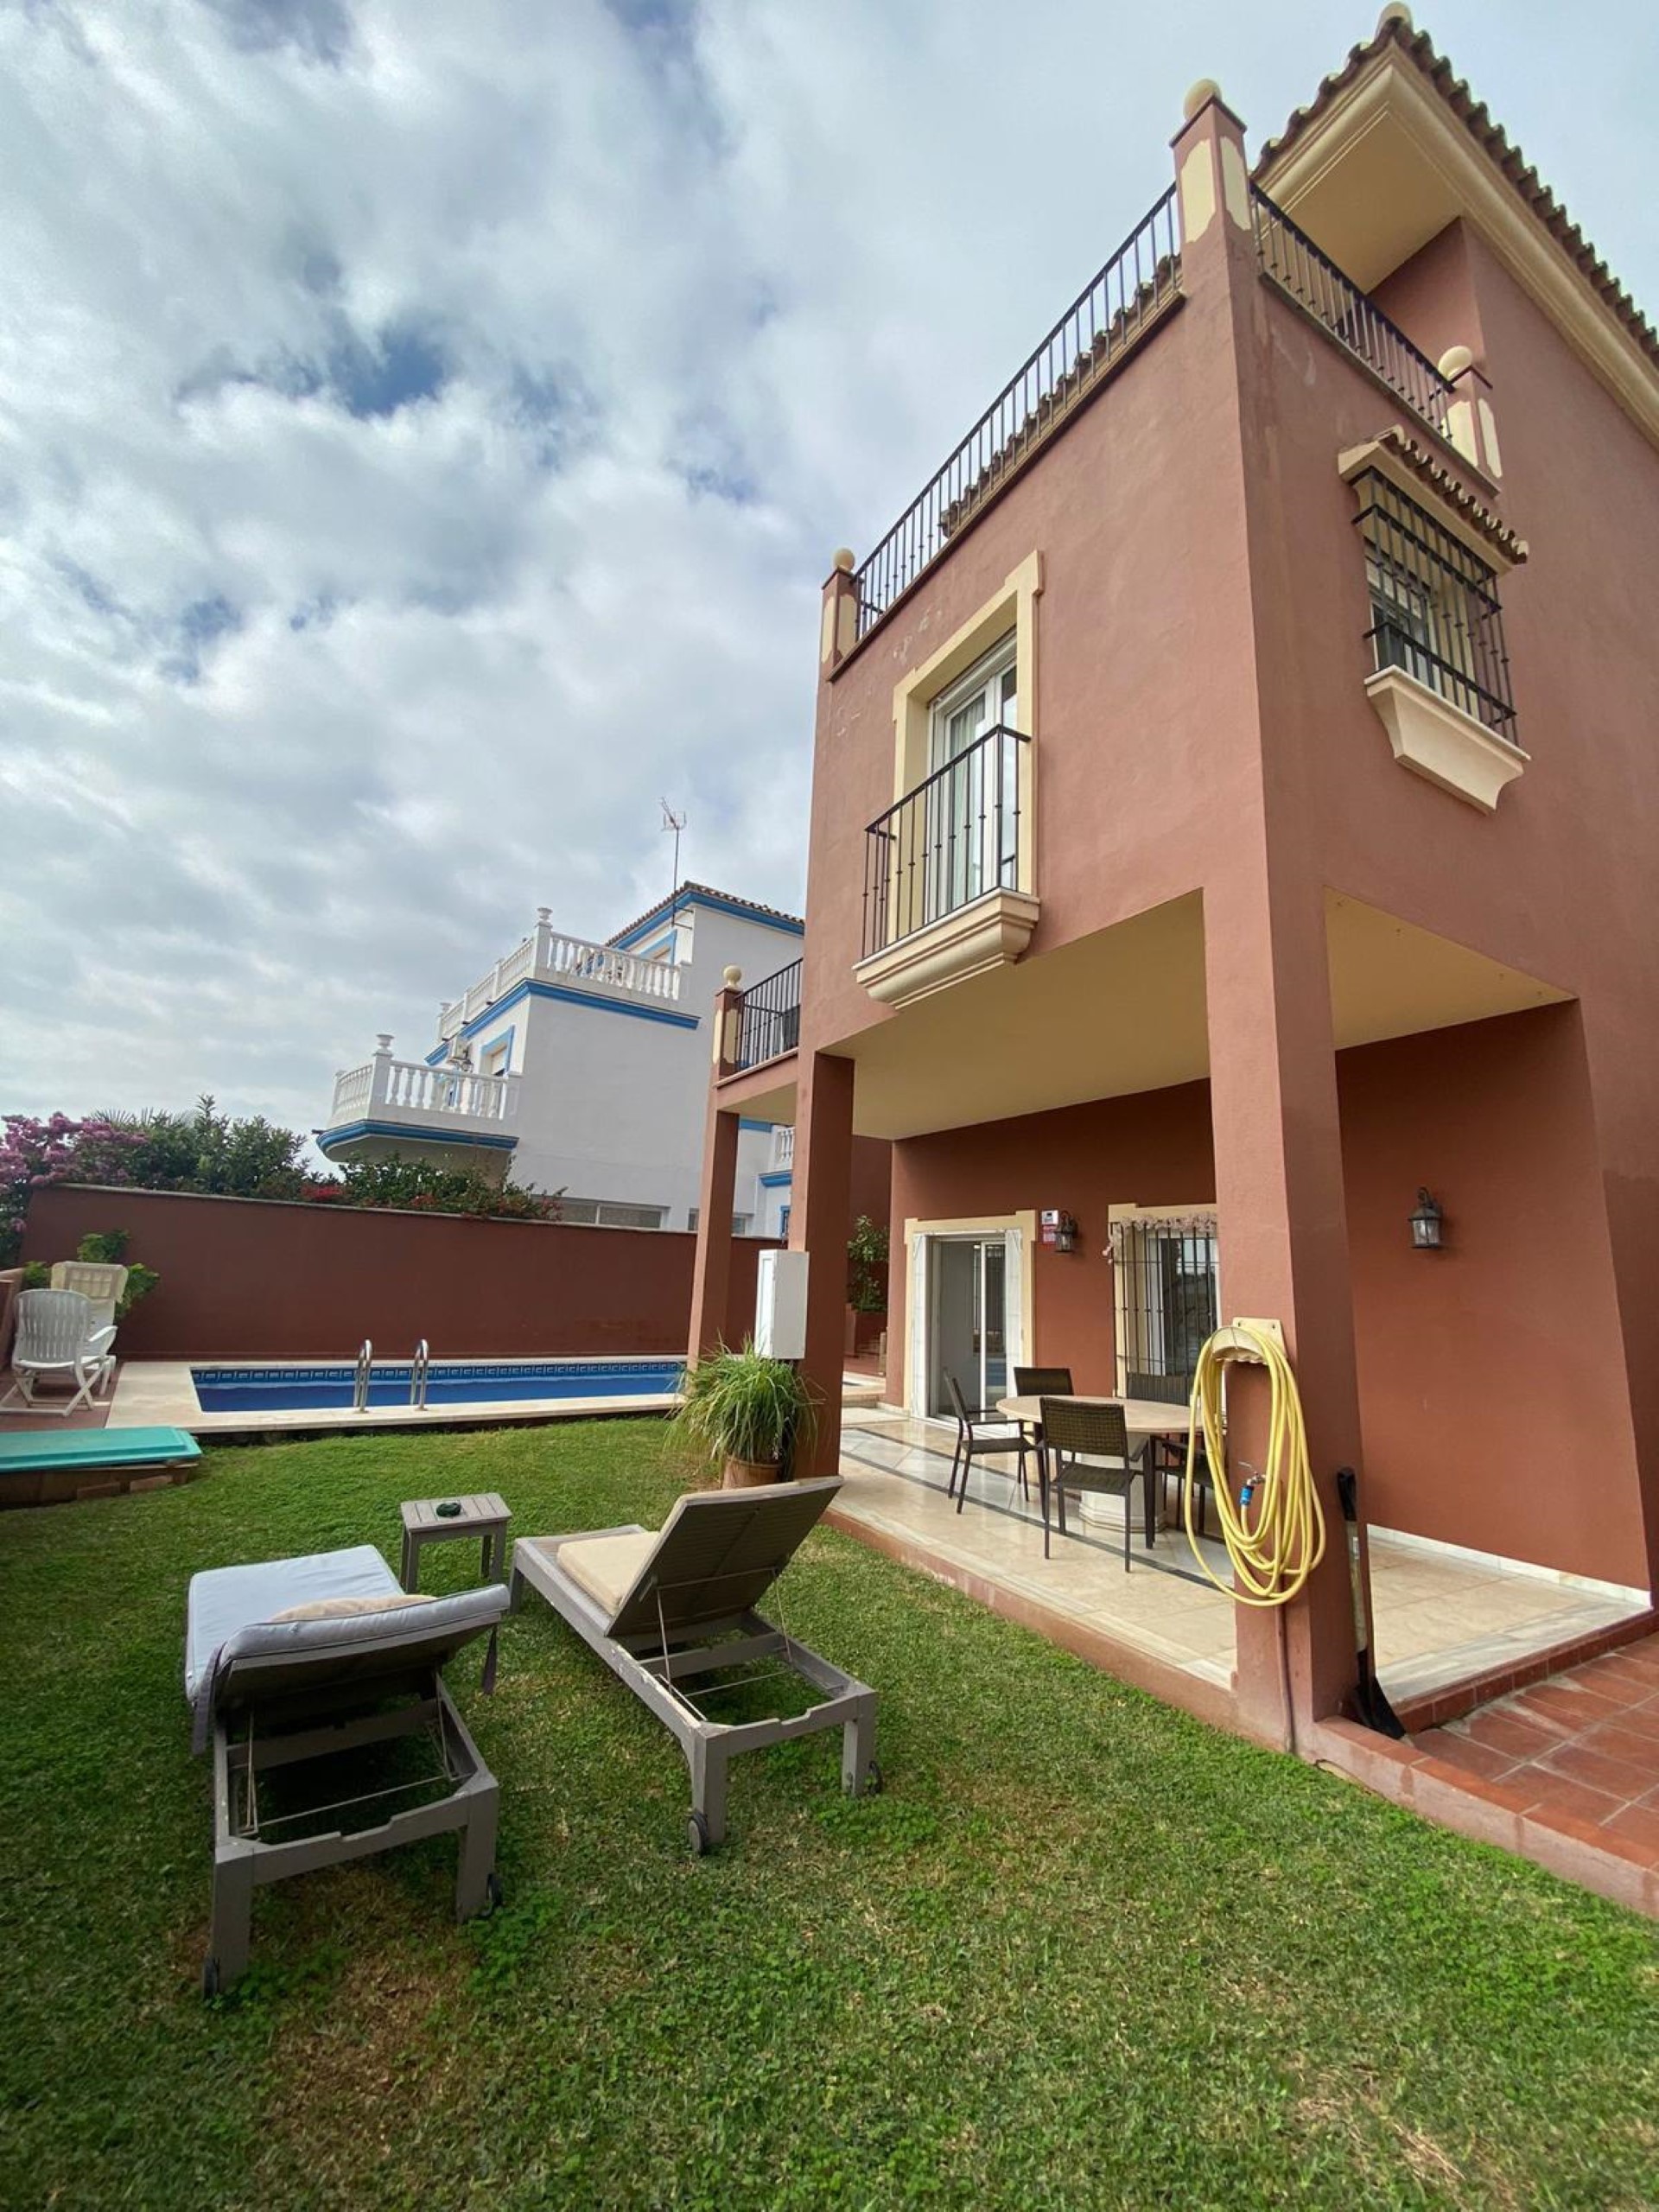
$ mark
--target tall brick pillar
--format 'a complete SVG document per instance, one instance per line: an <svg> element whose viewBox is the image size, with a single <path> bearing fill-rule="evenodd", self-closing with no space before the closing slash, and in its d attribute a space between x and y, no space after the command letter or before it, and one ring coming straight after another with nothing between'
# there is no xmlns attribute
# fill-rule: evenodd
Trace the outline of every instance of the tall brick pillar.
<svg viewBox="0 0 1659 2212"><path fill-rule="evenodd" d="M1236 1317L1280 1320L1306 1418L1311 1465L1328 1524L1325 1554L1302 1597L1277 1611L1236 1605L1236 1691L1243 1723L1264 1739L1287 1743L1311 1720L1338 1708L1354 1683L1354 1640L1344 1541L1333 1479L1338 1465L1355 1465L1363 1481L1339 1120L1321 886L1295 871L1296 837L1276 837L1274 810L1285 804L1275 756L1295 706L1260 567L1268 568L1281 514L1264 457L1258 266L1242 124L1208 79L1187 94L1185 125L1173 142L1182 234L1182 281L1191 326L1202 332L1207 404L1230 424L1228 475L1216 484L1216 529L1225 533L1225 597L1216 606L1212 639L1233 671L1216 728L1217 759L1230 763L1239 800L1229 847L1205 883L1205 976L1224 1322ZM1234 1364L1227 1382L1231 1471L1265 1461L1268 1396L1266 1370Z"/></svg>
<svg viewBox="0 0 1659 2212"><path fill-rule="evenodd" d="M705 1353L718 1349L726 1330L736 1169L741 1115L721 1109L715 1084L735 1065L742 997L741 970L728 967L714 1004L711 1086L705 1131L688 1357L693 1365Z"/></svg>
<svg viewBox="0 0 1659 2212"><path fill-rule="evenodd" d="M801 1369L818 1402L817 1436L810 1466L798 1471L832 1474L838 1469L850 1209L855 1065L848 1059L821 1052L802 1053L792 1177L789 1246L810 1255L805 1356Z"/></svg>
<svg viewBox="0 0 1659 2212"><path fill-rule="evenodd" d="M1317 883L1277 887L1261 877L1205 889L1205 976L1224 1319L1278 1319L1304 1408L1312 1470L1328 1526L1325 1555L1301 1598L1273 1613L1236 1607L1238 1704L1253 1733L1287 1742L1307 1722L1338 1710L1354 1683L1355 1649L1344 1538L1333 1478L1339 1465L1363 1465L1338 1103L1326 966L1322 893ZM1235 1483L1243 1463L1265 1465L1269 1391L1265 1370L1234 1364L1228 1375L1229 1449Z"/></svg>

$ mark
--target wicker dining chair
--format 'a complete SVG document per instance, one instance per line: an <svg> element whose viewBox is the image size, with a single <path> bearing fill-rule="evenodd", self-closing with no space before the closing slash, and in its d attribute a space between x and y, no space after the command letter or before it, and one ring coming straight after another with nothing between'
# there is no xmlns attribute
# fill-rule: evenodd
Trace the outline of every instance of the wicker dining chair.
<svg viewBox="0 0 1659 2212"><path fill-rule="evenodd" d="M1070 1367L1014 1366L1012 1371L1014 1394L1021 1397L1072 1396L1076 1390ZM1027 1423L1031 1442L1038 1452L1040 1485L1043 1466L1044 1440L1040 1420Z"/></svg>
<svg viewBox="0 0 1659 2212"><path fill-rule="evenodd" d="M1118 1404L1088 1403L1071 1398L1045 1396L1041 1401L1041 1426L1045 1448L1039 1465L1046 1559L1050 1556L1049 1496L1054 1493L1059 1533L1066 1535L1065 1495L1067 1489L1117 1496L1123 1501L1123 1557L1126 1573L1131 1566L1129 1491L1137 1478L1142 1485L1146 1545L1150 1549L1154 1542L1154 1492L1147 1463L1132 1454L1123 1408Z"/></svg>
<svg viewBox="0 0 1659 2212"><path fill-rule="evenodd" d="M1023 1497L1030 1498L1027 1462L1029 1446L1024 1426L1009 1423L998 1415L969 1408L956 1376L947 1370L944 1378L959 1428L946 1495L955 1497L958 1514L965 1502L968 1475L973 1459L1018 1455L1017 1478Z"/></svg>

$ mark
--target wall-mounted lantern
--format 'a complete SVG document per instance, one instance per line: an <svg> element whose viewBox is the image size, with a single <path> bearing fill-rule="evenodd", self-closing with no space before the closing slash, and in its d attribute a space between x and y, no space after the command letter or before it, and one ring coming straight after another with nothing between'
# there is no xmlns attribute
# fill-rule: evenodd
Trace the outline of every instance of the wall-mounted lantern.
<svg viewBox="0 0 1659 2212"><path fill-rule="evenodd" d="M1417 1205L1409 1217L1413 1248L1421 1250L1433 1250L1442 1249L1443 1211L1427 1189L1420 1187Z"/></svg>
<svg viewBox="0 0 1659 2212"><path fill-rule="evenodd" d="M1077 1226L1075 1217L1062 1210L1046 1209L1039 1216L1040 1241L1046 1246L1058 1252L1071 1253L1077 1249Z"/></svg>

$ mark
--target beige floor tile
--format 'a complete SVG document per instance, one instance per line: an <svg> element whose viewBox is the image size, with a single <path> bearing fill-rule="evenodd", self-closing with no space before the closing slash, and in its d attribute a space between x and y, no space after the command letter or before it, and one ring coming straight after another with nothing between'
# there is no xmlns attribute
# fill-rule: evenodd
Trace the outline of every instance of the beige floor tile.
<svg viewBox="0 0 1659 2212"><path fill-rule="evenodd" d="M976 1468L969 1503L960 1516L943 1493L950 1453L950 1430L888 1413L858 1413L845 1422L844 1503L884 1531L927 1543L944 1559L1146 1650L1226 1681L1236 1653L1233 1607L1220 1592L1155 1570L1135 1543L1136 1570L1124 1575L1114 1530L1083 1524L1090 1543L1054 1539L1054 1557L1043 1560L1040 1529L1000 1509L1018 1503L1009 1478ZM1613 1599L1518 1570L1513 1563L1441 1554L1378 1537L1370 1548L1378 1664L1393 1694L1402 1695L1446 1685L1593 1630L1640 1610L1639 1598ZM1152 1557L1160 1565L1195 1572L1183 1533L1165 1529ZM1225 1553L1211 1543L1205 1553L1225 1578Z"/></svg>

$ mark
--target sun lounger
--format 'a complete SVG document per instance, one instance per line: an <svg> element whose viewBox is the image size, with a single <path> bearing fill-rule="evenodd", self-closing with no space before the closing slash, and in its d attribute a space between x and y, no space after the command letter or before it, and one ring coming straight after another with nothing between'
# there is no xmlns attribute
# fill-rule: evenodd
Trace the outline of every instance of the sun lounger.
<svg viewBox="0 0 1659 2212"><path fill-rule="evenodd" d="M499 1896L493 1869L499 1787L467 1731L441 1677L443 1668L463 1647L488 1634L484 1688L493 1688L495 1627L507 1606L507 1592L495 1584L444 1599L410 1597L378 1550L365 1546L311 1556L209 1570L191 1578L188 1609L183 1685L194 1717L194 1750L213 1749L215 1842L211 1938L202 1980L206 1994L230 1986L246 1968L254 1888L454 1829L461 1833L456 1916L465 1921ZM283 1812L269 1802L270 1772L408 1738L425 1738L436 1758L429 1773L350 1796L334 1770L322 1804ZM372 1806L378 1823L353 1829L328 1825L328 1817ZM323 1815L323 1832L294 1833Z"/></svg>
<svg viewBox="0 0 1659 2212"><path fill-rule="evenodd" d="M876 1694L761 1617L753 1608L785 1567L841 1484L830 1478L682 1497L658 1533L633 1525L585 1534L518 1540L514 1548L512 1592L516 1609L525 1585L539 1592L673 1734L688 1760L693 1802L688 1826L691 1847L699 1855L725 1840L728 1768L732 1757L825 1729L842 1728L842 1786L855 1796L880 1785L874 1750ZM804 1714L723 1723L704 1710L723 1694L788 1669L828 1694Z"/></svg>

